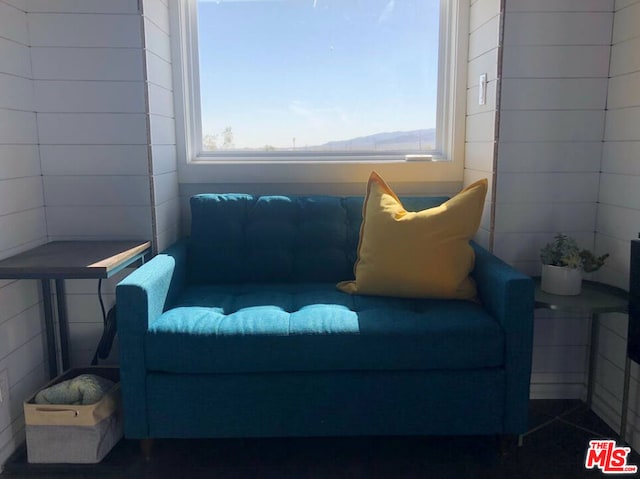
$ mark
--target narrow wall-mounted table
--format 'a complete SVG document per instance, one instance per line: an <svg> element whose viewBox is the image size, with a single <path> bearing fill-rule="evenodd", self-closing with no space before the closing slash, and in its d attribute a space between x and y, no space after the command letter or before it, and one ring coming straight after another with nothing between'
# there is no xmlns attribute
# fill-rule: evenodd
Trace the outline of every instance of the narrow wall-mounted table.
<svg viewBox="0 0 640 479"><path fill-rule="evenodd" d="M69 369L68 329L67 312L64 283L64 279L106 279L138 261L144 261L144 256L151 251L151 243L147 241L53 241L0 261L0 279L37 279L41 281L43 297L49 369L49 374L52 379L59 374L56 347L56 341L54 323L53 292L51 288L51 280L55 281L57 301L58 329L60 341L60 350L62 370Z"/></svg>

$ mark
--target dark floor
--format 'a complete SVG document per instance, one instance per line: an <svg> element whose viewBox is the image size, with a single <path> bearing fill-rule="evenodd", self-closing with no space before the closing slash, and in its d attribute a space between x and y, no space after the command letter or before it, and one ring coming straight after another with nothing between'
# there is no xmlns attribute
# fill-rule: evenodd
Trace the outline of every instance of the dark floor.
<svg viewBox="0 0 640 479"><path fill-rule="evenodd" d="M618 439L616 434L579 401L537 400L531 402L530 422L532 429L551 420L551 424L527 434L522 447L499 448L496 438L476 437L439 437L264 439L238 440L156 440L152 459L147 464L140 457L137 441L122 441L99 465L27 465L24 450L17 451L7 464L0 479L29 477L50 478L162 478L181 479L204 478L299 479L414 478L563 479L606 477L640 477L640 474L604 474L600 469L586 470L584 465L589 439ZM640 456L634 450L626 462L630 465L640 465Z"/></svg>

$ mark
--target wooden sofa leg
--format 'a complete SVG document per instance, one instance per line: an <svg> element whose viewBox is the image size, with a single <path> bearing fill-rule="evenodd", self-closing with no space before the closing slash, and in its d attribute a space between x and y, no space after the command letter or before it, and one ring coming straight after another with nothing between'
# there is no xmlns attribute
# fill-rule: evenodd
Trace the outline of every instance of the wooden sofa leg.
<svg viewBox="0 0 640 479"><path fill-rule="evenodd" d="M498 441L498 449L501 456L506 456L515 451L516 447L521 445L520 441L520 437L513 435L499 435L497 439Z"/></svg>
<svg viewBox="0 0 640 479"><path fill-rule="evenodd" d="M143 457L146 462L149 462L151 458L154 440L151 438L148 438L140 440L140 449Z"/></svg>

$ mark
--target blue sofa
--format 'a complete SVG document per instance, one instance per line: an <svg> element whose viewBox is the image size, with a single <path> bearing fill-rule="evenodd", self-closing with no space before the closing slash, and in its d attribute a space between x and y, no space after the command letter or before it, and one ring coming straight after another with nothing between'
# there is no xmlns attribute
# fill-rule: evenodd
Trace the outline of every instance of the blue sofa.
<svg viewBox="0 0 640 479"><path fill-rule="evenodd" d="M518 435L527 429L532 345L534 282L477 245L474 276L480 301L399 298L349 295L335 289L336 282L352 278L361 222L363 197L297 197L205 194L191 197L191 234L152 259L120 282L116 288L121 372L126 438L159 438L315 436L364 435ZM447 199L442 197L401 198L408 211L435 206Z"/></svg>

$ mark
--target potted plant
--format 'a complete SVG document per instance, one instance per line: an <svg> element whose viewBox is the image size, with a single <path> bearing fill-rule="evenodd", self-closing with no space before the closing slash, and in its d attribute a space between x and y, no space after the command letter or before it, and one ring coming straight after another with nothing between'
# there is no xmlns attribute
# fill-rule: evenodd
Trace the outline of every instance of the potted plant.
<svg viewBox="0 0 640 479"><path fill-rule="evenodd" d="M580 248L574 238L558 233L552 242L546 244L540 251L540 256L542 263L541 289L546 292L561 295L577 295L581 293L582 272L592 272L597 270L602 266L609 255L596 256L588 250Z"/></svg>

